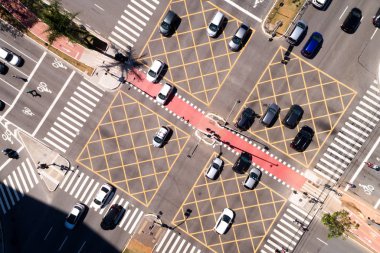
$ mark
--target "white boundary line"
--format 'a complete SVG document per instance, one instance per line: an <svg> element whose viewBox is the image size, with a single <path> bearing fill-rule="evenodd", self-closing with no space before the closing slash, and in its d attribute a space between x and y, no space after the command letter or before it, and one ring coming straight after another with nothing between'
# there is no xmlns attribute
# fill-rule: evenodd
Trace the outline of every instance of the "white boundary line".
<svg viewBox="0 0 380 253"><path fill-rule="evenodd" d="M231 5L240 11L244 13L248 16L252 18L260 23L262 23L262 19L256 16L249 12L245 9L240 6L234 2L230 0L223 0L227 3Z"/></svg>

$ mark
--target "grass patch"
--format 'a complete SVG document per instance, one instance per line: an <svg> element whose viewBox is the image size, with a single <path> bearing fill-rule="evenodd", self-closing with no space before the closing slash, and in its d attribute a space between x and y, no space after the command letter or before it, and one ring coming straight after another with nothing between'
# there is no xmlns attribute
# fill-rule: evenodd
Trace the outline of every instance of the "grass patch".
<svg viewBox="0 0 380 253"><path fill-rule="evenodd" d="M277 21L281 21L283 25L278 28L277 33L278 36L284 35L288 28L292 23L293 19L294 19L301 8L307 0L278 0L270 11L270 13L265 21L265 27L268 33L275 28Z"/></svg>

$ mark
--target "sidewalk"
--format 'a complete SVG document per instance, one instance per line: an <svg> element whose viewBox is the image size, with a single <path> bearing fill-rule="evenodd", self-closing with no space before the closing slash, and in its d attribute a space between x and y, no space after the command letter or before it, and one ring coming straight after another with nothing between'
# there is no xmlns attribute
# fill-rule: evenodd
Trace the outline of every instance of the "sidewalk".
<svg viewBox="0 0 380 253"><path fill-rule="evenodd" d="M351 219L359 224L359 228L351 231L351 233L357 241L373 252L380 252L380 226L375 222L380 223L380 216L379 212L370 207L360 199L356 198L351 194L346 191L340 199L334 196L329 200L325 208L325 210L329 212L333 212L338 211L343 209L347 210L350 214Z"/></svg>

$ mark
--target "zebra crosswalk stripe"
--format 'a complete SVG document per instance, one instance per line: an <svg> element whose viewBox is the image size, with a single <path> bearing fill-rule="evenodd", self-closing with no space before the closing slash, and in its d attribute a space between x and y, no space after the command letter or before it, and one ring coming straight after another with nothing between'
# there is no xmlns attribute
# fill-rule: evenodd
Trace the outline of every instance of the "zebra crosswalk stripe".
<svg viewBox="0 0 380 253"><path fill-rule="evenodd" d="M8 199L3 188L3 186L4 185L0 184L0 190L2 194L3 198L8 210L10 209L10 205L9 204ZM4 210L4 206L2 202L4 201L0 201L2 208L4 211L3 213L5 214L6 212L6 210Z"/></svg>
<svg viewBox="0 0 380 253"><path fill-rule="evenodd" d="M81 184L81 185L76 193L74 197L77 198L78 198L78 197L85 185L89 178L89 176L86 176L84 180Z"/></svg>
<svg viewBox="0 0 380 253"><path fill-rule="evenodd" d="M11 186L13 192L16 198L17 202L21 199L20 198L16 189L15 185L12 180L11 176L8 176L8 179Z"/></svg>
<svg viewBox="0 0 380 253"><path fill-rule="evenodd" d="M10 198L12 205L13 207L15 204L15 202L13 198L10 190L10 186L8 184L6 179L4 180L3 181L3 182L5 186L6 192L7 190L8 195Z"/></svg>
<svg viewBox="0 0 380 253"><path fill-rule="evenodd" d="M90 189L92 185L95 180L93 179L92 178L84 192L83 193L80 199L80 201L83 201L87 193Z"/></svg>

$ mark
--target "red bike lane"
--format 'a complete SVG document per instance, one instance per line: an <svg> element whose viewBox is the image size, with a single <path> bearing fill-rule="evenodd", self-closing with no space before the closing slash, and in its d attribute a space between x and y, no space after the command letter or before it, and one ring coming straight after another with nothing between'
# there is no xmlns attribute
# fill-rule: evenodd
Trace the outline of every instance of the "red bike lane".
<svg viewBox="0 0 380 253"><path fill-rule="evenodd" d="M268 153L254 146L247 141L224 127L220 127L215 121L211 120L204 115L200 109L193 106L187 101L178 96L174 96L170 102L165 107L172 112L177 115L197 129L205 133L211 132L218 136L218 140L235 150L239 152L245 151L251 154L253 162L277 178L283 181L296 190L300 190L307 179L286 165L276 159ZM145 79L145 75L141 72L138 73L140 77L136 77L132 72L128 74L127 81L151 97L155 98L161 88L161 84L153 84Z"/></svg>

